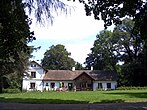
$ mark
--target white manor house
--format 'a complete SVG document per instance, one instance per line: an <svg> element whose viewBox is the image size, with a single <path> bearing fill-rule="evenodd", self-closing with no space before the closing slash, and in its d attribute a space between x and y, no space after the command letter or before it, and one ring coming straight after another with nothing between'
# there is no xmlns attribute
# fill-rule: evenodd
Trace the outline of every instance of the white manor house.
<svg viewBox="0 0 147 110"><path fill-rule="evenodd" d="M116 89L117 85L117 74L111 71L90 70L75 70L75 68L74 68L71 70L45 70L41 65L34 61L32 61L29 66L28 69L24 75L23 79L22 88L23 90L32 91L32 90L41 91L41 92L47 90L45 91L56 90L68 90L70 91L75 89L78 91L92 90L94 91L98 89L106 90L111 89Z"/></svg>

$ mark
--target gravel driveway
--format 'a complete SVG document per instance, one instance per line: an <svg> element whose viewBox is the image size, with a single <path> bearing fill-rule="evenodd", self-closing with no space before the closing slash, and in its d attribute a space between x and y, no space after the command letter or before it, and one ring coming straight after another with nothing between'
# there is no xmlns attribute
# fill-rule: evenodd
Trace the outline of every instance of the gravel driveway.
<svg viewBox="0 0 147 110"><path fill-rule="evenodd" d="M14 103L2 103L4 102L0 103L0 110L147 110L147 102L130 103L113 103L97 104L30 104Z"/></svg>

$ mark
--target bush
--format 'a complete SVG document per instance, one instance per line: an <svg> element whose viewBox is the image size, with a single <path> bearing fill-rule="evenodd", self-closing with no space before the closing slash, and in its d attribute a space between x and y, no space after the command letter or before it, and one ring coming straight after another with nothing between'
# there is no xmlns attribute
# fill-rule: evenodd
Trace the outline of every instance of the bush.
<svg viewBox="0 0 147 110"><path fill-rule="evenodd" d="M24 89L20 91L23 93L28 92L26 91L28 90Z"/></svg>
<svg viewBox="0 0 147 110"><path fill-rule="evenodd" d="M143 90L147 89L147 87L136 87L132 86L128 87L122 86L124 87L118 87L117 90Z"/></svg>
<svg viewBox="0 0 147 110"><path fill-rule="evenodd" d="M20 89L3 89L3 93L20 93L21 92Z"/></svg>

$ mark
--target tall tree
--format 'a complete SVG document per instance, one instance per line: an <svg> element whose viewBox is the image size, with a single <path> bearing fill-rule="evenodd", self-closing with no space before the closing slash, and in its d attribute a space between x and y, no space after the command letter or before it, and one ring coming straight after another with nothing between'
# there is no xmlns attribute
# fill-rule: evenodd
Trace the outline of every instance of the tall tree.
<svg viewBox="0 0 147 110"><path fill-rule="evenodd" d="M104 27L106 28L111 25L114 24L120 24L122 21L126 16L131 18L134 22L134 26L132 31L131 34L132 34L131 36L135 35L137 37L139 32L140 36L140 37L145 43L143 51L144 51L143 58L144 56L144 67L147 67L147 13L146 15L147 9L147 1L145 0L88 0L88 2L85 1L87 0L78 0L85 5L86 14L87 16L92 15L93 15L96 20L102 19L104 22ZM145 69L146 73L147 73L147 68L146 71Z"/></svg>
<svg viewBox="0 0 147 110"><path fill-rule="evenodd" d="M87 58L85 63L87 64L87 67L89 67L93 64L94 68L101 69L110 69L119 72L119 85L138 86L143 86L147 85L147 84L145 80L147 77L146 71L145 73L146 68L144 65L144 49L145 41L141 39L140 35L139 33L136 37L136 34L132 35L132 31L134 26L134 22L133 21L129 19L126 19L122 21L122 24L116 26L113 32L107 31L106 30L102 31L98 36L97 34L97 38L94 43L94 47L91 49L92 51ZM117 63L120 62L120 61L124 63L122 66L118 66Z"/></svg>
<svg viewBox="0 0 147 110"><path fill-rule="evenodd" d="M122 66L122 71L120 77L120 85L137 86L143 86L147 85L146 80L145 80L147 77L146 68L144 64L145 60L144 55L145 41L140 37L140 34L133 34L132 31L134 27L134 23L133 21L129 19L124 19L126 20L123 20L122 24L115 27L113 34L114 38L118 38L119 48L120 53L121 51L121 55L120 59L125 63Z"/></svg>
<svg viewBox="0 0 147 110"><path fill-rule="evenodd" d="M31 52L30 49L30 47L26 46L28 45L26 44L36 38L33 37L33 32L30 32L29 28L30 20L27 15L26 15L24 10L24 6L20 0L1 0L0 3L1 10L0 11L0 69L0 92L2 91L2 85L3 87L2 80L3 76L7 75L8 74L14 73L14 71L18 71L16 72L21 73L24 71Z"/></svg>
<svg viewBox="0 0 147 110"><path fill-rule="evenodd" d="M30 52L30 47L27 46L27 43L35 39L35 37L33 37L33 32L30 32L29 27L29 26L31 23L31 21L25 13L24 9L29 8L25 11L29 11L30 14L34 13L36 18L40 23L44 21L43 17L49 18L46 20L48 20L52 23L54 17L52 12L56 12L58 15L58 10L61 10L61 12L67 12L67 10L66 5L62 2L58 0L1 0L0 3L1 10L0 11L0 59L0 69L1 67L0 74L0 93L2 90L2 83L3 77L7 77L5 75L13 73L17 71L18 73L22 73L22 71L24 71L28 61L31 51ZM25 57L23 56L26 55Z"/></svg>
<svg viewBox="0 0 147 110"><path fill-rule="evenodd" d="M29 11L31 13L35 12L35 16L37 20L37 21L41 22L44 15L49 19L51 23L53 20L53 16L51 12L60 9L66 11L66 5L58 0L1 0L0 3L1 10L0 11L0 69L1 67L0 74L0 93L2 90L3 85L2 82L3 78L6 77L7 74L18 73L23 73L27 66L28 60L31 52L29 46L27 46L27 43L35 39L35 37L33 37L33 32L30 32L30 30L29 26L31 23L31 21L25 13L24 9L28 8L29 9L25 11Z"/></svg>
<svg viewBox="0 0 147 110"><path fill-rule="evenodd" d="M114 28L113 35L114 38L118 40L119 46L118 44L119 48L120 53L121 52L123 58L123 56L127 59L123 59L123 60L125 63L135 61L137 61L138 56L139 56L142 51L144 47L143 47L145 42L143 41L145 40L142 40L139 34L132 34L132 31L134 27L134 22L130 19L127 18L123 20L122 23L123 24L118 25Z"/></svg>
<svg viewBox="0 0 147 110"><path fill-rule="evenodd" d="M47 50L44 54L44 58L43 58L41 63L43 67L47 69L60 70L68 70L72 68L74 65L75 67L75 61L70 57L71 53L70 53L66 50L64 45L59 44L55 46L53 45L51 46L49 50Z"/></svg>
<svg viewBox="0 0 147 110"><path fill-rule="evenodd" d="M112 33L111 31L103 30L105 31L101 31L99 35L96 36L96 40L94 41L94 45L92 49L91 47L91 51L92 51L89 55L88 53L88 57L86 59L86 63L85 61L86 67L86 68L90 69L91 65L92 67L93 65L94 69L103 70L115 70L115 66L117 62L117 58L115 54L115 50L114 45L115 41L113 44L112 39Z"/></svg>

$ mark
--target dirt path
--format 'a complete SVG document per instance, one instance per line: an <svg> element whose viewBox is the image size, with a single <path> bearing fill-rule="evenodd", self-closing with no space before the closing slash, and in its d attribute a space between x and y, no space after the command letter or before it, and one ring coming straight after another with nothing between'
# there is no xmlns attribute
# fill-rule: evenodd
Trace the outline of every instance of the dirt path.
<svg viewBox="0 0 147 110"><path fill-rule="evenodd" d="M139 102L137 103L114 103L98 104L29 104L13 103L0 103L0 110L147 110L147 102Z"/></svg>

